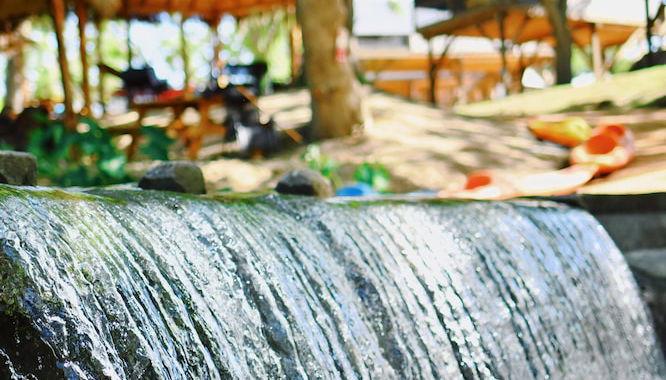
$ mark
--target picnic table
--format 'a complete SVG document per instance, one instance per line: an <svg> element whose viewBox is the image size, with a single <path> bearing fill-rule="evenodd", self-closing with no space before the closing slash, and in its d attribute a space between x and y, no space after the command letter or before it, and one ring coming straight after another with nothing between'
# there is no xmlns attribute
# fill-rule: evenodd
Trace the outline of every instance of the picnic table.
<svg viewBox="0 0 666 380"><path fill-rule="evenodd" d="M144 124L144 119L151 110L170 110L173 116L166 128L168 134L181 140L186 148L189 159L196 159L202 144L203 137L212 134L220 134L225 135L228 127L213 123L210 119L210 109L215 106L224 106L224 102L221 96L208 97L189 94L184 94L177 97L165 99L160 99L146 102L132 103L130 109L138 112L138 118L133 125L112 128L112 132L116 134L128 134L133 138L128 150L128 159L132 159L138 150L139 140L139 130ZM187 125L183 120L183 115L188 108L195 109L201 117L197 124Z"/></svg>

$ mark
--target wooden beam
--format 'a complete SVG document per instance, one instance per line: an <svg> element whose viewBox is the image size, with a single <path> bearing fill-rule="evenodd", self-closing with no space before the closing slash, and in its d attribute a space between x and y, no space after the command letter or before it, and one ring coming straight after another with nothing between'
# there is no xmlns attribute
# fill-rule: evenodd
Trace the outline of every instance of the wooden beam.
<svg viewBox="0 0 666 380"><path fill-rule="evenodd" d="M647 62L649 66L652 66L653 62L652 32L653 22L652 18L650 17L649 4L649 0L644 0L646 16L646 26L645 33L646 31L647 51Z"/></svg>
<svg viewBox="0 0 666 380"><path fill-rule="evenodd" d="M429 67L430 97L429 95L431 104L435 105L437 104L436 91L436 79L437 74L436 63L434 57L434 48L432 39L428 39L428 57Z"/></svg>
<svg viewBox="0 0 666 380"><path fill-rule="evenodd" d="M104 63L103 51L102 50L103 38L103 34L105 23L99 16L95 18L95 26L97 31L96 46L95 45L97 63L98 67ZM99 102L102 109L102 113L105 114L106 112L105 95L104 76L102 71L100 68L98 76L98 81Z"/></svg>
<svg viewBox="0 0 666 380"><path fill-rule="evenodd" d="M418 31L423 37L427 39L444 34L452 34L457 30L471 25L478 24L491 20L495 17L497 13L508 8L506 4L494 4L486 6L482 6L465 11L458 14L454 17L434 24L419 28Z"/></svg>
<svg viewBox="0 0 666 380"><path fill-rule="evenodd" d="M188 17L192 14L196 14L197 12L197 4L198 6L197 0L190 0L190 3L187 10L184 11L183 14L188 16Z"/></svg>
<svg viewBox="0 0 666 380"><path fill-rule="evenodd" d="M69 69L66 50L66 45L63 33L66 10L64 0L50 0L49 4L51 9L51 15L53 22L56 36L58 51L58 60L61 72L61 77L63 88L64 97L65 115L64 123L66 127L71 129L75 128L75 119L72 107L72 99L71 76Z"/></svg>
<svg viewBox="0 0 666 380"><path fill-rule="evenodd" d="M220 38L218 29L220 21L220 16L210 21L209 25L212 36L213 50L213 55L211 63L211 77L214 76L220 64L219 55L223 47L222 42Z"/></svg>
<svg viewBox="0 0 666 380"><path fill-rule="evenodd" d="M592 23L590 24L591 32L591 39L592 59L593 67L596 79L599 80L603 79L604 68L603 49L601 45L601 40L597 28L596 24Z"/></svg>
<svg viewBox="0 0 666 380"><path fill-rule="evenodd" d="M82 89L84 100L84 104L81 110L81 115L89 115L91 107L91 101L89 77L89 67L88 56L86 46L87 42L86 35L86 27L88 19L88 13L87 4L82 0L75 0L75 10L78 20L79 42L79 49L82 68Z"/></svg>
<svg viewBox="0 0 666 380"><path fill-rule="evenodd" d="M295 84L300 74L302 63L302 58L300 54L302 47L302 37L300 27L295 17L290 17L288 22L289 28L289 42L290 60L291 82L293 84Z"/></svg>
<svg viewBox="0 0 666 380"><path fill-rule="evenodd" d="M190 73L190 66L189 55L187 51L187 43L185 35L184 24L186 20L185 16L181 14L181 18L179 26L180 30L180 41L181 57L183 61L183 68L185 77L184 84L184 89L186 89L190 86L191 82Z"/></svg>
<svg viewBox="0 0 666 380"><path fill-rule="evenodd" d="M515 34L512 39L513 43L518 43L519 40L527 26L528 23L531 17L530 16L526 11L524 14L523 12L523 17L522 21L520 25L517 29Z"/></svg>
<svg viewBox="0 0 666 380"><path fill-rule="evenodd" d="M507 53L505 25L506 15L506 11L502 11L497 14L497 18L499 27L500 47L501 61L502 63L500 75L501 77L501 81L504 87L506 93L507 95L509 91L508 74L508 70Z"/></svg>
<svg viewBox="0 0 666 380"><path fill-rule="evenodd" d="M133 54L132 47L131 32L132 20L128 18L127 21L127 36L126 43L127 47L128 69L131 69L132 67Z"/></svg>
<svg viewBox="0 0 666 380"><path fill-rule="evenodd" d="M433 105L437 105L438 103L437 94L436 96L438 84L439 72L450 47L451 47L455 39L455 36L450 36L446 42L442 51L437 59L435 59L434 54L434 47L432 43L432 39L428 40L428 57L429 69L428 74L430 82L430 100Z"/></svg>
<svg viewBox="0 0 666 380"><path fill-rule="evenodd" d="M131 3L130 9L124 13L126 17L130 15L139 16L153 15L161 12L178 13L184 13L190 16L199 16L205 19L209 19L217 15L226 14L230 14L237 17L243 17L259 11L271 11L289 5L295 4L296 0L286 0L282 1L272 0L256 0L249 2L227 1L218 1L211 7L204 7L200 4L195 4L196 8L188 8L190 1L178 2L170 0L166 2L158 3L148 2L144 4L136 3Z"/></svg>

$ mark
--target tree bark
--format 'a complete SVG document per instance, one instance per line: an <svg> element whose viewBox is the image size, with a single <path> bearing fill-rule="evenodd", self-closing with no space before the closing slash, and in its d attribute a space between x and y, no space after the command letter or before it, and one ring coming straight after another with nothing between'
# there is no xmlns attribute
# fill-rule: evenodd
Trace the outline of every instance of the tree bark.
<svg viewBox="0 0 666 380"><path fill-rule="evenodd" d="M351 34L349 27L349 2L345 0L297 0L297 18L302 28L305 71L312 99L311 104L313 114L311 138L318 139L349 136L357 129L363 126L364 122L362 87L356 78L348 56L348 38L346 46L340 46L344 33Z"/></svg>
<svg viewBox="0 0 666 380"><path fill-rule="evenodd" d="M553 32L556 42L555 50L556 60L556 80L557 84L563 84L570 83L572 78L571 64L572 44L572 39L571 32L568 25L567 18L567 0L540 0L547 13Z"/></svg>

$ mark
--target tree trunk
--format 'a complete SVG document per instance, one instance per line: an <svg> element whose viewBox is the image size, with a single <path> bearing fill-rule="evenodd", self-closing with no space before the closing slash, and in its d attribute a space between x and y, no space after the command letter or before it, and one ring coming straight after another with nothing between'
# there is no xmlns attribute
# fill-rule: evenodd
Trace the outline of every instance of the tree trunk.
<svg viewBox="0 0 666 380"><path fill-rule="evenodd" d="M555 50L556 60L556 80L557 84L563 84L570 83L572 78L571 63L572 41L571 33L567 21L567 4L566 0L540 0L547 13L553 32L556 42Z"/></svg>
<svg viewBox="0 0 666 380"><path fill-rule="evenodd" d="M297 16L302 29L304 52L305 71L312 99L313 122L312 137L316 139L341 137L350 135L364 124L362 89L354 74L353 68L348 58L348 37L345 41L345 35L350 36L348 0L297 0Z"/></svg>

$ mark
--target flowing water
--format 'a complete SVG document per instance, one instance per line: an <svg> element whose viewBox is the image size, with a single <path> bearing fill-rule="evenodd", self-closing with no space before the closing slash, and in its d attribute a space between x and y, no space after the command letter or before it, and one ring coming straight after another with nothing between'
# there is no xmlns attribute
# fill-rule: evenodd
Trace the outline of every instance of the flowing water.
<svg viewBox="0 0 666 380"><path fill-rule="evenodd" d="M663 379L665 365L644 306L623 257L596 221L584 211L543 203L428 203L408 202L336 203L271 196L247 200L224 201L137 191L97 190L84 194L0 187L0 378L133 379L302 379Z"/></svg>

